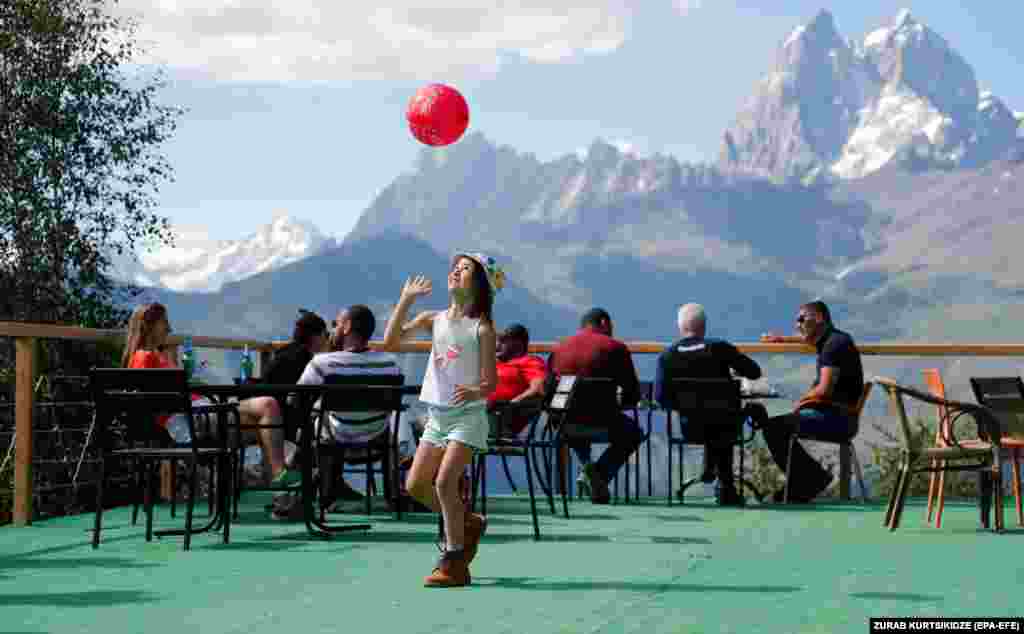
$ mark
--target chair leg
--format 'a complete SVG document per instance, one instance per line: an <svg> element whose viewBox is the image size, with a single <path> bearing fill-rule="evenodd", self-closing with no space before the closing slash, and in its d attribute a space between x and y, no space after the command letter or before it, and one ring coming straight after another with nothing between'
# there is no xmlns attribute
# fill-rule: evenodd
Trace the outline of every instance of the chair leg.
<svg viewBox="0 0 1024 634"><path fill-rule="evenodd" d="M518 493L518 490L514 481L512 477L506 455L502 454L501 456L501 460L506 478L511 488L513 493Z"/></svg>
<svg viewBox="0 0 1024 634"><path fill-rule="evenodd" d="M366 464L366 513L368 516L372 514L372 506L371 493L375 487L374 486L374 476L373 472L372 461L368 454Z"/></svg>
<svg viewBox="0 0 1024 634"><path fill-rule="evenodd" d="M144 494L144 511L146 515L146 532L145 537L147 542L152 541L153 529L153 469L155 462L144 461L145 467L144 485L145 489Z"/></svg>
<svg viewBox="0 0 1024 634"><path fill-rule="evenodd" d="M540 536L538 515L534 488L534 484L531 471L531 460L529 446L524 452L525 465L527 477L527 485L530 498L532 519L534 532L534 540L539 540Z"/></svg>
<svg viewBox="0 0 1024 634"><path fill-rule="evenodd" d="M104 499L103 500L106 477L106 456L101 447L101 455L99 463L99 477L97 483L96 508L95 511L94 528L92 540L92 548L96 550L99 546L102 521Z"/></svg>
<svg viewBox="0 0 1024 634"><path fill-rule="evenodd" d="M567 520L569 517L567 495L567 474L566 467L568 446L563 443L559 443L556 452L556 470L559 478L564 516Z"/></svg>
<svg viewBox="0 0 1024 634"><path fill-rule="evenodd" d="M912 468L909 464L904 467L904 476L901 482L900 494L897 500L897 505L894 513L892 531L898 528L905 505L906 500L913 474Z"/></svg>
<svg viewBox="0 0 1024 634"><path fill-rule="evenodd" d="M1012 463L1013 489L1014 492L1018 525L1024 525L1024 508L1022 508L1021 487L1020 449L1014 448L1011 453Z"/></svg>
<svg viewBox="0 0 1024 634"><path fill-rule="evenodd" d="M231 521L230 512L230 506L233 495L232 486L232 474L230 453L222 455L218 459L219 463L218 472L219 479L218 492L218 502L219 510L223 524L223 544L230 544L230 525Z"/></svg>
<svg viewBox="0 0 1024 634"><path fill-rule="evenodd" d="M169 473L171 497L170 501L171 505L171 517L176 518L177 483L177 470L175 461L170 461L170 466Z"/></svg>
<svg viewBox="0 0 1024 634"><path fill-rule="evenodd" d="M672 450L673 448L670 436L667 436L667 467L666 471L667 475L667 505L670 506L673 504L673 499L674 495L672 489L673 462L672 457ZM683 501L681 497L681 504Z"/></svg>
<svg viewBox="0 0 1024 634"><path fill-rule="evenodd" d="M208 483L208 516L213 516L215 504L214 505L215 499L214 493L215 489L216 463L215 461L211 461L209 466Z"/></svg>
<svg viewBox="0 0 1024 634"><path fill-rule="evenodd" d="M902 461L898 469L895 482L891 491L883 525L887 528L892 528L892 521L895 511L904 476L904 466L905 462Z"/></svg>
<svg viewBox="0 0 1024 634"><path fill-rule="evenodd" d="M189 490L186 511L186 516L184 536L184 550L189 551L191 544L192 528L195 500L195 496L197 485L197 464L194 458L189 462Z"/></svg>
<svg viewBox="0 0 1024 634"><path fill-rule="evenodd" d="M144 473L142 469L143 464L141 460L135 459L137 460L133 460L133 464L135 479L135 487L136 491L142 494L144 505L144 496L145 494L143 489L144 481ZM140 506L140 501L138 496L136 496L133 505L132 520L132 524L134 527L137 523Z"/></svg>
<svg viewBox="0 0 1024 634"><path fill-rule="evenodd" d="M1002 469L1000 463L993 474L994 499L995 509L995 530L999 532L1003 531L1005 527L1004 520L1004 499L1002 481Z"/></svg>
<svg viewBox="0 0 1024 634"><path fill-rule="evenodd" d="M791 471L792 458L797 435L794 431L790 437L789 442L789 449L787 455L785 479L784 488L783 503L788 504L790 499Z"/></svg>
<svg viewBox="0 0 1024 634"><path fill-rule="evenodd" d="M233 477L235 477L235 486L233 492L233 519L239 520L239 507L240 497L244 487L245 482L244 473L244 454L245 448L244 444L239 443L238 451L236 461L233 470Z"/></svg>
<svg viewBox="0 0 1024 634"><path fill-rule="evenodd" d="M864 481L862 468L855 449L851 443L850 448L851 459L861 492L861 502L865 504L868 502L866 485Z"/></svg>
<svg viewBox="0 0 1024 634"><path fill-rule="evenodd" d="M930 476L928 496L927 507L927 522L931 523L933 519L933 508L937 492L937 486L940 473L937 469L939 465L939 460L933 459L930 464L931 468L936 470L932 472Z"/></svg>
<svg viewBox="0 0 1024 634"><path fill-rule="evenodd" d="M941 526L942 516L944 508L944 487L945 471L940 471L939 474L937 486L937 504L935 522L935 527L940 528ZM944 469L946 465L946 461L942 459L939 463L939 468Z"/></svg>

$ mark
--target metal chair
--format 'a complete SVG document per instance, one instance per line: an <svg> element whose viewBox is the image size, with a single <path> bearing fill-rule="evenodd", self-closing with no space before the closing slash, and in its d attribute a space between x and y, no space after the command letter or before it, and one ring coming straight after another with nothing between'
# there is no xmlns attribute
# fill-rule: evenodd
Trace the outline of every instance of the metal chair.
<svg viewBox="0 0 1024 634"><path fill-rule="evenodd" d="M318 465L320 465L321 490L320 513L322 522L327 508L332 500L325 499L323 492L329 490L333 476L357 472L344 465L360 465L366 478L366 515L372 514L372 493L375 481L374 464L381 463L386 497L391 494L397 519L401 518L401 504L398 498L399 481L397 429L401 423L403 374L393 375L362 375L350 376L336 375L327 377L315 427ZM361 426L372 427L384 421L387 426L385 430L363 442L337 441L330 432L329 414L340 420L347 426L357 428ZM344 418L360 414L370 414L365 418ZM394 426L387 421L392 415L396 418ZM335 469L335 461L340 461L340 468ZM332 389L342 385L344 390Z"/></svg>
<svg viewBox="0 0 1024 634"><path fill-rule="evenodd" d="M233 413L237 417L237 404L193 406L185 371L178 369L93 369L90 373L90 387L95 408L95 440L100 450L100 466L92 547L98 549L102 527L103 497L108 471L107 464L110 459L131 459L142 465L144 470L144 501L146 517L146 540L151 542L153 535L184 535L184 550L190 550L192 535L210 530L219 524L222 528L224 544L230 540L230 519L228 511L231 478L229 472L230 451L228 447L226 414ZM188 468L189 494L186 502L184 530L153 531L153 482L155 466L164 461L180 461L185 461ZM217 414L217 446L200 446L199 442L184 446L170 446L170 437L161 438L162 431L156 426L157 415L185 413L191 438L197 438L194 416L198 414ZM211 462L216 468L219 480L210 495L217 495L217 513L205 527L193 530L193 516L197 478L197 466L202 461ZM127 428L127 447L114 447L111 425L116 422Z"/></svg>
<svg viewBox="0 0 1024 634"><path fill-rule="evenodd" d="M487 451L474 456L471 487L472 495L470 505L471 510L475 510L478 489L480 491L481 513L487 515L487 474L486 463L488 456L500 457L508 480L514 486L507 462L507 457L518 457L524 459L533 524L534 540L540 540L540 534L531 461L530 441L543 411L540 401L520 402L522 403L500 402L493 405L494 421L489 438ZM512 417L525 418L529 420L525 434L515 434L508 432L508 427L504 422Z"/></svg>
<svg viewBox="0 0 1024 634"><path fill-rule="evenodd" d="M672 407L668 408L666 433L668 456L668 505L672 504L673 494L672 489L673 447L677 448L679 464L679 480L681 485L677 494L682 502L687 489L701 480L700 476L685 480L684 457L684 447L688 444L703 444L719 441L725 436L732 437L731 445L740 447L739 476L735 481L740 491L746 485L760 502L761 492L744 478L744 446L754 438L743 438L743 423L748 416L742 406L739 380L731 379L682 377L671 380L670 398ZM688 420L685 435L680 422L680 436L673 436L673 413Z"/></svg>

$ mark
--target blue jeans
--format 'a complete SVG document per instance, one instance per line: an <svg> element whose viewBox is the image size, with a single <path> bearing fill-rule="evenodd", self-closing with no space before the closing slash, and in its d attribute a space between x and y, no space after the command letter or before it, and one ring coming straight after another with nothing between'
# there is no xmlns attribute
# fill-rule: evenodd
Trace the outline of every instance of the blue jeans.
<svg viewBox="0 0 1024 634"><path fill-rule="evenodd" d="M846 415L829 408L816 409L803 409L798 412L770 418L763 425L762 433L775 462L783 472L786 468L790 439L798 423L802 434L813 436L815 440L827 442L845 442L857 433L857 424ZM790 475L790 495L792 499L811 499L821 493L831 483L832 475L825 469L798 443L794 444Z"/></svg>

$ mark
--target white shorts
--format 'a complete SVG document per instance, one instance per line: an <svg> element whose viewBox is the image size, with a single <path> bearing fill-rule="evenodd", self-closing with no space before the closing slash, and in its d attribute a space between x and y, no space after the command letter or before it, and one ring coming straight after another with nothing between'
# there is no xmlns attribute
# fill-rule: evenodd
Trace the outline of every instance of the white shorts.
<svg viewBox="0 0 1024 634"><path fill-rule="evenodd" d="M486 451L489 428L489 422L486 411L486 403L481 401L453 407L429 406L427 420L421 440L434 446L444 448L452 441L457 441L478 451Z"/></svg>

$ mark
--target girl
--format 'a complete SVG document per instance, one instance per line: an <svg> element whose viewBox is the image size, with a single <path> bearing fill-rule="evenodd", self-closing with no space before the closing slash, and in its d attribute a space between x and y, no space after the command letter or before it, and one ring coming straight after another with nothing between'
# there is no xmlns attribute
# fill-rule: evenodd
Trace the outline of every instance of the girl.
<svg viewBox="0 0 1024 634"><path fill-rule="evenodd" d="M387 327L383 348L398 353L401 341L420 331L432 333L432 347L419 400L428 405L428 419L407 480L407 488L411 496L433 510L443 513L446 543L441 557L432 574L425 578L425 585L435 587L465 586L470 584L469 564L475 556L479 541L486 529L486 518L476 514L467 514L459 494L459 484L465 468L471 461L474 450L486 450L488 431L486 399L496 386L496 333L492 318L493 295L504 286L504 273L491 258L479 253L460 253L455 256L448 278L450 305L446 311L425 311L409 322L405 322L407 312L416 299L432 292L431 282L421 275L407 280Z"/></svg>
<svg viewBox="0 0 1024 634"><path fill-rule="evenodd" d="M137 307L130 316L127 328L127 340L122 357L122 367L135 369L152 368L172 368L176 365L168 358L163 349L167 338L171 330L166 309L162 304L154 303Z"/></svg>

